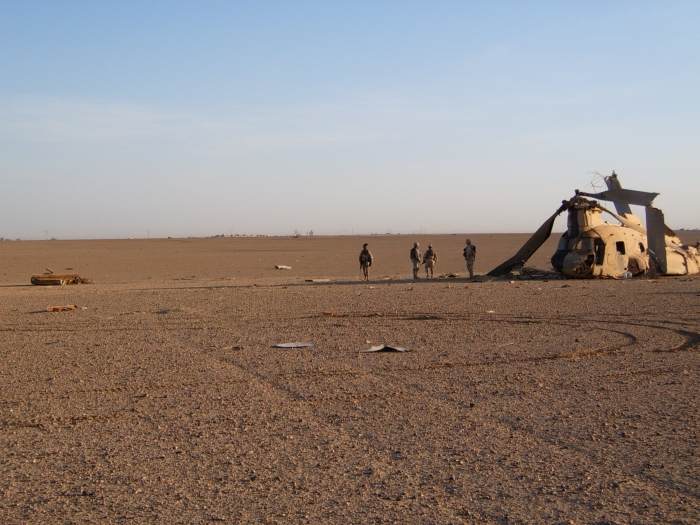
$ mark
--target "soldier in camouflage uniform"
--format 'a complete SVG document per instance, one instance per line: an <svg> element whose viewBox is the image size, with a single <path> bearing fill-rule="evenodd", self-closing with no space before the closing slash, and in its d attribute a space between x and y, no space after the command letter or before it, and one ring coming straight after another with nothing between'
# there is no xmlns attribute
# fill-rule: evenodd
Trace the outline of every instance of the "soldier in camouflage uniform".
<svg viewBox="0 0 700 525"><path fill-rule="evenodd" d="M471 279L473 278L473 268L474 262L476 255L476 247L471 244L471 239L466 239L466 246L463 251L463 256L466 261L466 265Z"/></svg>
<svg viewBox="0 0 700 525"><path fill-rule="evenodd" d="M410 252L410 259L413 264L413 275L414 279L418 279L418 273L420 265L422 262L422 257L421 253L419 249L419 243L416 242Z"/></svg>
<svg viewBox="0 0 700 525"><path fill-rule="evenodd" d="M360 253L359 258L360 266L363 272L364 280L369 281L369 269L372 265L373 259L371 252L367 249L368 245L366 242L363 246L363 249Z"/></svg>
<svg viewBox="0 0 700 525"><path fill-rule="evenodd" d="M428 248L423 257L425 266L426 274L426 278L434 278L434 266L438 259L437 253L434 250L432 245L429 245Z"/></svg>

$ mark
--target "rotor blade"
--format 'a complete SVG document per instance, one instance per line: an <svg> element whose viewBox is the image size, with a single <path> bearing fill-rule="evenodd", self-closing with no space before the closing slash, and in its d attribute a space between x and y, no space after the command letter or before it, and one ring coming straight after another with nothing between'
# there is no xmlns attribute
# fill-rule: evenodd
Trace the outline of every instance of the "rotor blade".
<svg viewBox="0 0 700 525"><path fill-rule="evenodd" d="M577 194L593 198L610 201L617 203L629 204L643 206L651 206L653 201L659 194L619 188L614 188L609 190L594 194L582 192L577 192Z"/></svg>
<svg viewBox="0 0 700 525"><path fill-rule="evenodd" d="M625 226L638 232L644 235L647 235L647 230L643 227L630 221L624 217L613 212L599 205L596 205L599 209L613 216Z"/></svg>
<svg viewBox="0 0 700 525"><path fill-rule="evenodd" d="M513 267L524 264L550 236L555 219L565 210L569 207L571 201L564 201L562 205L550 218L546 220L532 236L520 249L515 255L494 269L490 271L487 275L495 277L508 273Z"/></svg>
<svg viewBox="0 0 700 525"><path fill-rule="evenodd" d="M648 250L653 256L663 274L667 274L667 269L665 233L666 227L664 221L664 216L661 210L651 207L646 207L646 213L647 235Z"/></svg>
<svg viewBox="0 0 700 525"><path fill-rule="evenodd" d="M638 232L644 235L647 235L647 230L642 226L631 221L626 218L611 211L600 205L596 205L599 209L613 216L625 226ZM668 226L664 224L664 234L669 237L676 237L675 232L668 227Z"/></svg>
<svg viewBox="0 0 700 525"><path fill-rule="evenodd" d="M613 171L612 175L604 177L605 182L607 186L608 190L621 189L622 187L619 181L617 174ZM631 210L628 204L617 201L613 204L615 204L615 208L618 214L621 215L632 214Z"/></svg>

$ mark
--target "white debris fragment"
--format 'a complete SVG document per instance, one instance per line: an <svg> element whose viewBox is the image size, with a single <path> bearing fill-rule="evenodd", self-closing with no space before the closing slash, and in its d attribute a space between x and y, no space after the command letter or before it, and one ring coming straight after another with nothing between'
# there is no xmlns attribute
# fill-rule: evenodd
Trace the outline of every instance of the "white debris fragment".
<svg viewBox="0 0 700 525"><path fill-rule="evenodd" d="M373 346L369 349L360 351L362 353L385 352L399 352L403 353L408 351L407 349L398 347L381 344L382 345Z"/></svg>

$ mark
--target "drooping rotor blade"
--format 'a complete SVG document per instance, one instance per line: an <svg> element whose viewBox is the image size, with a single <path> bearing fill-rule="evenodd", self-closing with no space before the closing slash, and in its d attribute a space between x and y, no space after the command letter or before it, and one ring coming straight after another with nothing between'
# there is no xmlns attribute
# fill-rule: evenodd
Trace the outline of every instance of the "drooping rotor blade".
<svg viewBox="0 0 700 525"><path fill-rule="evenodd" d="M619 189L623 189L619 181L617 174L613 171L611 176L604 177L605 182L607 186L608 190ZM618 214L623 216L628 214L632 214L629 204L616 201L614 203L616 210Z"/></svg>
<svg viewBox="0 0 700 525"><path fill-rule="evenodd" d="M594 194L582 192L577 192L577 194L593 198L610 201L617 203L629 204L643 206L651 206L653 201L659 194L619 188L616 188Z"/></svg>
<svg viewBox="0 0 700 525"><path fill-rule="evenodd" d="M642 226L633 222L626 218L613 212L602 206L598 205L596 207L605 212L613 216L625 226L638 232L644 235L648 235L647 230ZM668 226L664 224L664 232L665 236L672 237L676 236L675 232L668 227ZM669 246L668 242L666 246ZM662 210L658 210L659 212Z"/></svg>
<svg viewBox="0 0 700 525"><path fill-rule="evenodd" d="M647 237L648 249L659 266L659 268L663 274L667 274L668 266L667 268L665 233L666 228L664 220L664 216L662 211L649 205L646 210Z"/></svg>
<svg viewBox="0 0 700 525"><path fill-rule="evenodd" d="M548 219L539 228L525 244L520 249L515 255L494 269L490 271L487 275L495 277L508 273L513 267L524 264L550 236L555 219L570 206L570 201L564 201L559 209Z"/></svg>
<svg viewBox="0 0 700 525"><path fill-rule="evenodd" d="M647 230L642 226L634 223L626 218L611 211L599 205L595 206L601 210L609 214L615 218L619 221L625 226L638 232L644 235L647 235Z"/></svg>

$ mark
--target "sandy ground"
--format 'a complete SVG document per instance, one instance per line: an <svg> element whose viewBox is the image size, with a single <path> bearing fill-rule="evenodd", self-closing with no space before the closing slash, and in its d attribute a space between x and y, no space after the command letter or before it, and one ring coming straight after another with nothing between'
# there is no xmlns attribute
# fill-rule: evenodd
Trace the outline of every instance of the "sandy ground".
<svg viewBox="0 0 700 525"><path fill-rule="evenodd" d="M367 238L377 261L371 283L360 282L356 260L364 238L268 239L0 242L0 523L487 523L692 524L700 522L700 468L698 438L700 383L700 277L610 281L521 280L471 283L461 279L412 280L408 255L414 236L380 236ZM515 251L526 236L470 236L478 248L477 273L485 273ZM424 250L431 241L440 255L437 273L464 272L461 257L464 235L418 238ZM65 287L27 287L29 276L48 267L57 272L72 268L97 284ZM411 352L364 354L359 352L377 343L397 344ZM273 349L275 343L313 340L314 348ZM532 262L545 268L555 239ZM83 307L75 311L48 313L46 307L67 304ZM274 264L289 264L293 270L273 271ZM330 278L330 282L306 283L307 278Z"/></svg>
<svg viewBox="0 0 700 525"><path fill-rule="evenodd" d="M462 255L466 234L454 235L412 236L395 235L359 237L355 236L299 238L283 237L247 237L196 239L140 239L136 240L0 242L0 284L27 284L32 273L43 273L47 267L55 272L77 272L103 284L151 281L171 281L175 279L218 279L222 280L249 279L280 279L280 271L274 269L276 265L292 266L291 270L284 270L284 279L328 277L353 279L359 275L358 255L366 241L376 261L372 271L374 276L412 277L409 254L414 242L419 242L423 253L431 242L438 253L439 259L436 269L438 273L464 272L465 266ZM530 236L525 234L469 235L477 248L476 273L486 273L511 256ZM550 268L549 259L556 249L559 234L552 236L528 264L535 267Z"/></svg>

